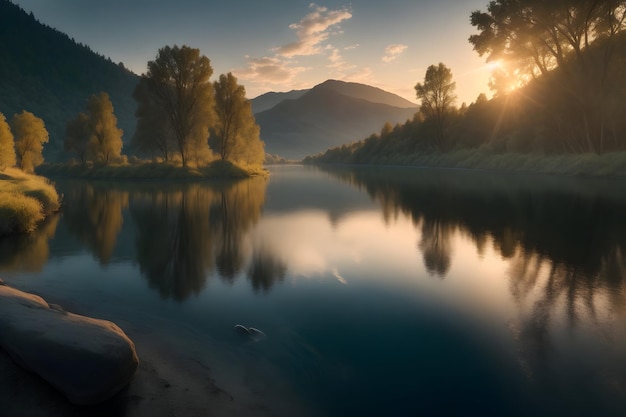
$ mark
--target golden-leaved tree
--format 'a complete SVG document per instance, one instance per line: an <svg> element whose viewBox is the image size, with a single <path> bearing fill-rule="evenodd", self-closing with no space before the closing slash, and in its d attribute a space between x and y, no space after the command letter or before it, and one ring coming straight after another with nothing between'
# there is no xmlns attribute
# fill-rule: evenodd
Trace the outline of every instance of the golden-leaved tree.
<svg viewBox="0 0 626 417"><path fill-rule="evenodd" d="M15 140L15 148L17 156L17 162L18 166L23 172L33 173L35 168L44 162L43 153L43 144L48 142L49 138L48 132L42 119L34 116L34 114L24 110L19 114L15 114L12 120L11 125Z"/></svg>
<svg viewBox="0 0 626 417"><path fill-rule="evenodd" d="M93 95L89 98L86 109L89 122L89 127L90 137L87 151L96 162L108 164L121 156L121 151L123 146L122 137L123 131L117 127L117 119L114 113L113 105L107 93L102 92L97 95Z"/></svg>
<svg viewBox="0 0 626 417"><path fill-rule="evenodd" d="M174 138L174 144L181 158L183 166L187 166L190 159L200 160L201 156L209 152L208 145L209 130L215 124L213 87L209 79L213 72L209 59L197 49L186 46L175 46L166 46L160 49L155 60L148 62L148 72L144 74L134 93L134 97L138 103L137 117L138 123L134 143L140 142L142 149L160 150L167 157L169 150L170 139ZM149 133L154 130L152 120L158 120L163 134L154 136ZM155 139L150 141L151 136Z"/></svg>
<svg viewBox="0 0 626 417"><path fill-rule="evenodd" d="M15 166L16 162L16 159L14 139L13 135L7 122L4 115L0 112L0 171L2 171L6 168Z"/></svg>
<svg viewBox="0 0 626 417"><path fill-rule="evenodd" d="M113 105L107 93L102 92L89 98L86 107L86 111L78 114L76 118L67 121L64 145L65 150L76 153L79 161L83 164L88 161L92 161L103 164L109 164L120 158L123 145L122 139L123 131L117 127L117 119L114 113Z"/></svg>
<svg viewBox="0 0 626 417"><path fill-rule="evenodd" d="M260 138L260 129L255 120L251 107L250 101L246 99L244 86L237 84L237 78L231 73L220 75L219 80L214 82L215 96L215 109L217 117L217 122L211 142L213 148L219 155L222 160L227 160L249 164L262 164L264 157L264 145Z"/></svg>

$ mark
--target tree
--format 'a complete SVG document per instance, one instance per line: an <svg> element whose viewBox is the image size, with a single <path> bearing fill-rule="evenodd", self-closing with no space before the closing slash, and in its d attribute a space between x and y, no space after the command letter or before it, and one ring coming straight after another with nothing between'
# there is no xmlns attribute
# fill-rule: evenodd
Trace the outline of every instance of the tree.
<svg viewBox="0 0 626 417"><path fill-rule="evenodd" d="M187 166L189 156L208 146L209 129L214 125L214 105L213 87L209 80L213 70L207 57L200 55L200 50L185 46L179 47L175 45L174 47L167 46L159 50L156 59L148 62L148 72L141 78L146 80L139 83L134 96L141 110L139 113L138 134L140 138L144 135L148 120L164 115L168 127L173 133L183 166Z"/></svg>
<svg viewBox="0 0 626 417"><path fill-rule="evenodd" d="M150 85L153 81L143 76L134 91L133 96L138 104L135 114L137 121L137 127L134 135L132 139L132 146L139 151L143 153L148 153L152 155L156 152L167 162L171 159L176 149L176 138L171 124L168 119L164 106L161 105L159 99L154 93L154 88Z"/></svg>
<svg viewBox="0 0 626 417"><path fill-rule="evenodd" d="M15 138L15 145L18 167L25 172L34 173L34 168L45 162L42 154L43 150L43 144L48 142L49 138L48 132L45 127L43 120L26 111L19 114L15 114L12 120L11 125Z"/></svg>
<svg viewBox="0 0 626 417"><path fill-rule="evenodd" d="M76 118L69 121L66 126L66 134L64 142L64 150L76 153L81 164L85 164L87 161L89 142L91 137L90 122L89 117L81 111Z"/></svg>
<svg viewBox="0 0 626 417"><path fill-rule="evenodd" d="M4 171L5 168L15 166L16 162L15 146L13 134L11 132L9 124L7 123L4 115L0 112L0 171Z"/></svg>
<svg viewBox="0 0 626 417"><path fill-rule="evenodd" d="M263 144L260 139L260 130L253 115L250 101L246 99L244 86L238 84L237 79L231 72L226 75L222 74L218 81L214 82L215 96L215 107L217 118L217 123L215 129L214 148L223 160L235 160L250 164L262 163L264 156Z"/></svg>
<svg viewBox="0 0 626 417"><path fill-rule="evenodd" d="M107 164L120 157L123 145L122 138L123 131L117 127L117 119L114 113L113 105L107 93L101 92L100 94L91 96L88 101L86 106L90 136L87 151L95 161Z"/></svg>
<svg viewBox="0 0 626 417"><path fill-rule="evenodd" d="M415 87L417 98L421 100L420 112L428 119L434 120L436 128L436 141L439 151L445 151L445 129L450 111L456 98L454 94L456 83L452 81L452 71L441 62L437 66L433 65L429 66L425 74L424 83L418 83Z"/></svg>
<svg viewBox="0 0 626 417"><path fill-rule="evenodd" d="M617 35L626 29L626 5L624 1L612 0L497 0L489 2L486 12L476 11L471 14L471 22L481 33L470 36L469 40L480 56L487 55L487 61L501 60L505 67L494 76L494 87L501 91L526 84L532 80L542 81L543 96L536 98L537 102L547 103L548 110L552 113L552 123L557 126L557 130L572 149L602 151L604 147L607 107L611 101L608 97L614 93L612 86L623 65L615 59L623 41Z"/></svg>

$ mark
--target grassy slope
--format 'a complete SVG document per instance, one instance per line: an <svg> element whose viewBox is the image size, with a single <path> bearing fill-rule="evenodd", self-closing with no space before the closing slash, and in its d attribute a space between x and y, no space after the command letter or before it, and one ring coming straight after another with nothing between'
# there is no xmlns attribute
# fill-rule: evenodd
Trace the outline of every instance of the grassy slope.
<svg viewBox="0 0 626 417"><path fill-rule="evenodd" d="M38 176L26 174L16 168L8 168L0 174L0 236L18 233L25 233L33 231L37 225L46 215L58 210L60 206L60 199L53 185L45 178Z"/></svg>

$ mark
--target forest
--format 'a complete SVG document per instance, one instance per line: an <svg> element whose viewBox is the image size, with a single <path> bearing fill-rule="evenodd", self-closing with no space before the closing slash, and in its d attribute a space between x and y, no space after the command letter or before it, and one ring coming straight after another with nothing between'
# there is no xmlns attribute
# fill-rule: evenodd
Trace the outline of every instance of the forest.
<svg viewBox="0 0 626 417"><path fill-rule="evenodd" d="M334 148L304 160L310 163L386 163L416 164L435 160L424 155L439 156L449 163L459 159L508 154L522 154L530 157L564 155L602 155L626 150L626 120L624 111L626 100L626 3L622 1L568 1L498 0L489 2L486 11L476 11L471 14L471 23L479 32L468 37L470 44L494 69L490 84L495 97L489 99L482 93L471 105L456 106L455 84L451 70L443 63L429 66L423 81L415 86L416 96L420 103L420 111L410 120L394 126L388 123L379 132L357 142Z"/></svg>

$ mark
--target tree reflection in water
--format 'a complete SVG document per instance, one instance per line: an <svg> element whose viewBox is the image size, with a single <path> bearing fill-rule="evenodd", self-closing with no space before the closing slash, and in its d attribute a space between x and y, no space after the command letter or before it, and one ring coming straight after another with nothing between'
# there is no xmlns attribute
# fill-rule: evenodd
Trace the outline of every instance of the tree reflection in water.
<svg viewBox="0 0 626 417"><path fill-rule="evenodd" d="M39 272L47 262L49 257L49 241L54 237L60 218L60 214L56 213L48 217L34 232L24 235L6 237L0 238L0 271L14 272L16 271Z"/></svg>
<svg viewBox="0 0 626 417"><path fill-rule="evenodd" d="M137 229L136 241L137 258L142 274L148 279L150 286L158 290L163 297L171 297L177 300L183 300L193 294L197 294L203 289L208 275L216 271L224 281L232 283L246 267L245 238L250 229L258 222L265 196L266 180L261 177L242 181L205 184L195 184L170 190L134 194L131 198L130 210Z"/></svg>
<svg viewBox="0 0 626 417"><path fill-rule="evenodd" d="M70 232L79 238L81 242L91 249L95 257L104 265L109 263L117 242L117 237L123 225L123 219L122 210L128 206L128 192L110 187L102 183L83 183L72 186L64 195L63 216Z"/></svg>
<svg viewBox="0 0 626 417"><path fill-rule="evenodd" d="M452 261L452 242L455 234L467 237L473 242L480 255L490 243L496 253L509 262L508 276L511 295L518 308L520 324L514 325L529 365L535 372L547 366L544 356L551 352L551 344L556 344L553 325L565 317L565 325L572 331L583 325L610 327L614 322L610 315L626 311L625 289L626 271L626 191L620 182L550 177L495 175L459 171L400 169L356 169L327 170L342 180L367 190L372 199L379 201L383 209L384 220L388 222L400 213L410 216L416 226L421 226L421 239L418 244L427 271L442 278L448 273ZM626 382L622 376L620 384L626 387Z"/></svg>

